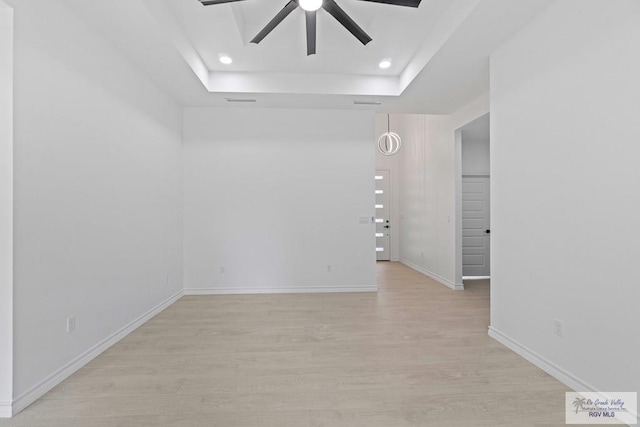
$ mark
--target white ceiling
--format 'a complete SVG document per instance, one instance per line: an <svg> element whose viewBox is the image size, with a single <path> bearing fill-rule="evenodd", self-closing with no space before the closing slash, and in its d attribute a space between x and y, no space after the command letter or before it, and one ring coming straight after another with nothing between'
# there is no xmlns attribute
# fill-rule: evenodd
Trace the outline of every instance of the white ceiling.
<svg viewBox="0 0 640 427"><path fill-rule="evenodd" d="M249 42L281 9L289 0L264 1L252 0L202 7L197 0L154 0L151 7L171 7L180 27L201 57L208 69L213 71L323 73L395 76L399 74L411 59L446 8L447 0L423 0L420 8L401 7L355 0L338 0L339 4L374 40L364 46L322 8L317 13L317 55L306 56L305 15L301 7L295 10L258 45ZM377 65L382 58L392 58L393 66L387 70L380 70ZM233 64L226 66L218 61L219 53L229 54L234 60ZM388 25L388 22L402 22L402 25Z"/></svg>
<svg viewBox="0 0 640 427"><path fill-rule="evenodd" d="M337 108L362 108L390 112L448 114L488 91L488 55L511 37L554 0L423 0L418 9L353 0L336 1L374 40L365 47L326 12L318 11L317 55L306 56L304 14L298 8L258 45L247 42L286 4L286 0L249 0L232 4L203 6L196 0L113 0L97 2L82 0L66 0L89 24L100 31L162 87L185 106L228 106L226 98L248 98L257 100L250 106L265 107ZM382 58L392 58L393 66L384 72L376 66ZM223 66L217 59L224 52L235 60L231 66ZM354 105L355 100L383 104L370 106Z"/></svg>

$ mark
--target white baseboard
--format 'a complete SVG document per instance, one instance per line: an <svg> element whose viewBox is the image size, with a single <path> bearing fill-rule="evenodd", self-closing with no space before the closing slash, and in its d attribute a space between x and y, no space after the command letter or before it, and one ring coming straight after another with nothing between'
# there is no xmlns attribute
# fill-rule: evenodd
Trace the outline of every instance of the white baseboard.
<svg viewBox="0 0 640 427"><path fill-rule="evenodd" d="M13 414L12 407L12 402L1 401L0 404L0 418L11 418Z"/></svg>
<svg viewBox="0 0 640 427"><path fill-rule="evenodd" d="M606 400L607 396L590 384L578 378L578 377L550 361L531 349L523 345L496 329L490 326L489 328L488 335L531 363L544 371L576 392L593 392L601 394ZM639 413L632 413L637 419ZM634 391L632 390L619 390L622 391Z"/></svg>
<svg viewBox="0 0 640 427"><path fill-rule="evenodd" d="M222 295L245 294L266 294L289 293L338 293L361 292L377 292L377 286L369 286L365 287L320 287L298 288L186 288L184 291L184 295Z"/></svg>
<svg viewBox="0 0 640 427"><path fill-rule="evenodd" d="M146 322L178 300L183 295L183 291L181 290L117 331L67 364L21 395L14 400L11 416L17 414L89 362L132 332Z"/></svg>
<svg viewBox="0 0 640 427"><path fill-rule="evenodd" d="M414 264L408 261L401 259L400 262L405 265L423 274L444 285L454 290L464 290L464 285L460 284L456 284L432 272Z"/></svg>
<svg viewBox="0 0 640 427"><path fill-rule="evenodd" d="M596 391L594 387L582 381L572 374L548 360L534 351L512 339L498 330L490 326L488 335L505 346L558 380L574 390L579 391Z"/></svg>

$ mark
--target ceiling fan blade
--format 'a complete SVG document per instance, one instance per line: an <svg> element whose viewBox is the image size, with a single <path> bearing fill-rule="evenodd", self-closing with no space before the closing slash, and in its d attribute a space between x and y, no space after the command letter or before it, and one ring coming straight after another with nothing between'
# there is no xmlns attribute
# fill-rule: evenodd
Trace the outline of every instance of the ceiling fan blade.
<svg viewBox="0 0 640 427"><path fill-rule="evenodd" d="M251 43L259 43L279 24L295 9L299 6L295 0L290 0L284 7L251 41Z"/></svg>
<svg viewBox="0 0 640 427"><path fill-rule="evenodd" d="M220 4L234 2L243 1L245 0L199 0L202 5L206 6Z"/></svg>
<svg viewBox="0 0 640 427"><path fill-rule="evenodd" d="M359 40L365 45L371 41L371 37L348 16L344 10L340 8L334 0L325 0L322 7L346 28L350 32Z"/></svg>
<svg viewBox="0 0 640 427"><path fill-rule="evenodd" d="M360 1L365 1L381 3L392 5L401 6L412 7L417 8L422 0L362 0Z"/></svg>
<svg viewBox="0 0 640 427"><path fill-rule="evenodd" d="M317 11L305 11L306 17L306 28L307 50L307 56L316 54L316 23Z"/></svg>

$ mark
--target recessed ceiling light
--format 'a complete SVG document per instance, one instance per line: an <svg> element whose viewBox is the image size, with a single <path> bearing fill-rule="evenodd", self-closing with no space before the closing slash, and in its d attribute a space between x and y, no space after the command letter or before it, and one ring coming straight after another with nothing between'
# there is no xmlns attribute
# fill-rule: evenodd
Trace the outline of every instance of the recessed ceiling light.
<svg viewBox="0 0 640 427"><path fill-rule="evenodd" d="M222 53L219 57L219 61L223 64L228 65L232 63L233 62L232 58L227 55L223 54Z"/></svg>
<svg viewBox="0 0 640 427"><path fill-rule="evenodd" d="M383 59L378 65L380 69L387 69L392 65L391 60L387 59Z"/></svg>
<svg viewBox="0 0 640 427"><path fill-rule="evenodd" d="M323 0L299 0L299 5L303 10L308 11L315 11L319 9L322 6Z"/></svg>

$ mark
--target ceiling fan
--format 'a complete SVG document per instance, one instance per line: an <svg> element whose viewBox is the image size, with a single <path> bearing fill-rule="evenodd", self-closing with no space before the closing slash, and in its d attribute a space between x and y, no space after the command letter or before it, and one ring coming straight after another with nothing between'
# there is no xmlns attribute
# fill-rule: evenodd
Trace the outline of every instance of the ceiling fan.
<svg viewBox="0 0 640 427"><path fill-rule="evenodd" d="M259 43L296 8L300 7L305 11L306 21L307 55L312 55L316 53L316 14L319 9L323 9L331 15L350 32L364 45L368 43L373 39L359 26L355 22L334 0L290 0L276 15L251 41L251 43ZM399 6L412 7L417 8L422 0L360 0ZM204 6L243 1L245 0L197 0Z"/></svg>

